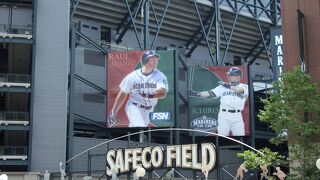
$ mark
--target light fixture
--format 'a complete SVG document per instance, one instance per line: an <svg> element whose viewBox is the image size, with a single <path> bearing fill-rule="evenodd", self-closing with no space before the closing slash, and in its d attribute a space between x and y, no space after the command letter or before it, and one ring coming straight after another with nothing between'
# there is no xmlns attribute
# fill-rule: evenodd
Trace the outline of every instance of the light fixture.
<svg viewBox="0 0 320 180"><path fill-rule="evenodd" d="M146 172L145 169L139 166L138 166L136 170L136 174L138 178L140 177L144 177Z"/></svg>
<svg viewBox="0 0 320 180"><path fill-rule="evenodd" d="M320 168L320 158L316 161L316 165L319 170Z"/></svg>
<svg viewBox="0 0 320 180"><path fill-rule="evenodd" d="M8 176L5 174L1 174L0 176L0 180L8 180Z"/></svg>

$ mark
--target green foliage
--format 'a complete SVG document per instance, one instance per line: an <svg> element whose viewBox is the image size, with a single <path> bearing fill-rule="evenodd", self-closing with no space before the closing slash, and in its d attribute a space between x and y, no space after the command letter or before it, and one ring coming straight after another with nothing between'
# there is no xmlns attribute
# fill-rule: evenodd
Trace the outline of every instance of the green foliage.
<svg viewBox="0 0 320 180"><path fill-rule="evenodd" d="M284 159L285 157L278 154L278 152L273 152L269 149L268 148L264 148L260 150L260 153L249 150L247 150L242 153L238 153L237 156L242 158L244 159L245 167L252 169L259 169L260 167L260 165L268 165L272 164L276 166L280 166L279 165L284 163Z"/></svg>
<svg viewBox="0 0 320 180"><path fill-rule="evenodd" d="M299 162L299 167L295 169L298 175L304 179L308 179L320 172L315 170L315 159L320 157L319 145L317 145L315 141L319 141L320 131L320 96L317 90L316 84L312 83L309 75L302 72L299 68L295 68L293 71L283 74L281 81L273 84L273 89L268 99L262 100L264 104L264 109L260 111L259 117L260 121L269 123L271 128L278 134L284 129L288 129L288 138L289 150L291 153L290 158ZM273 138L271 142L277 144L281 143L284 139L280 136Z"/></svg>
<svg viewBox="0 0 320 180"><path fill-rule="evenodd" d="M265 106L258 116L261 121L270 123L271 128L278 134L282 129L287 128L289 132L290 143L294 144L307 141L308 142L312 142L314 138L320 135L320 121L319 117L320 111L320 97L315 84L311 83L311 77L297 68L294 71L282 74L282 81L273 84L273 93L271 93L269 98L262 100Z"/></svg>

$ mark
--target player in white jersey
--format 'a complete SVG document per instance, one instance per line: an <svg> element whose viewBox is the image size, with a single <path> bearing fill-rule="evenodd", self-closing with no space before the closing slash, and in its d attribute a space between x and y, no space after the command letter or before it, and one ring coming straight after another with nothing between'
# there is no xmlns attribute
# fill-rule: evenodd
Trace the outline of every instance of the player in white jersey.
<svg viewBox="0 0 320 180"><path fill-rule="evenodd" d="M214 97L220 97L220 108L218 116L218 124L217 129L219 134L223 135L228 136L231 130L233 136L244 136L245 132L243 118L241 113L244 108L245 102L248 96L248 84L239 83L242 77L242 70L236 67L231 67L227 73L229 83L224 82L219 80L219 86L209 91L204 91L196 94L196 96L207 98Z"/></svg>
<svg viewBox="0 0 320 180"><path fill-rule="evenodd" d="M141 59L142 68L139 69L132 72L125 77L119 85L120 89L108 118L109 127L112 127L118 123L116 119L116 115L118 111L125 101L129 94L129 98L125 108L126 114L128 118L129 122L129 127L147 127L150 122L149 114L153 111L157 103L158 99L162 99L166 97L168 89L168 85L166 76L160 71L156 68L160 55L156 54L156 51L145 51Z"/></svg>

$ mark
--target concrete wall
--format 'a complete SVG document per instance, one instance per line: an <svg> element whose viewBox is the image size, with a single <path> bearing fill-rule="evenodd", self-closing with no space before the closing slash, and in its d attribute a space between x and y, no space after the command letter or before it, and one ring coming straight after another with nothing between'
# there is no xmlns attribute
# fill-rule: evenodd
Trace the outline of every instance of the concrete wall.
<svg viewBox="0 0 320 180"><path fill-rule="evenodd" d="M46 170L55 171L59 171L59 162L64 162L66 157L66 141L67 119L67 104L68 96L67 91L69 62L68 64L69 54L69 10L70 6L69 1L60 0L54 1L37 1L37 22L36 29L37 33L36 40L35 68L33 71L35 78L33 84L34 89L32 102L33 106L33 116L31 130L32 141L30 143L31 157L29 157L31 162L30 171L44 172Z"/></svg>

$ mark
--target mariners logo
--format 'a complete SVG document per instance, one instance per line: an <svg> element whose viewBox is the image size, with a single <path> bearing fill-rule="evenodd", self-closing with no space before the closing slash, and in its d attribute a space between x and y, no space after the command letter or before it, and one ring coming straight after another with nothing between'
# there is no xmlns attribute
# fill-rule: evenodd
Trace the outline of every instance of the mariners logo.
<svg viewBox="0 0 320 180"><path fill-rule="evenodd" d="M192 128L205 131L211 131L217 128L218 123L217 120L210 117L204 116L197 118L191 121L191 128Z"/></svg>

